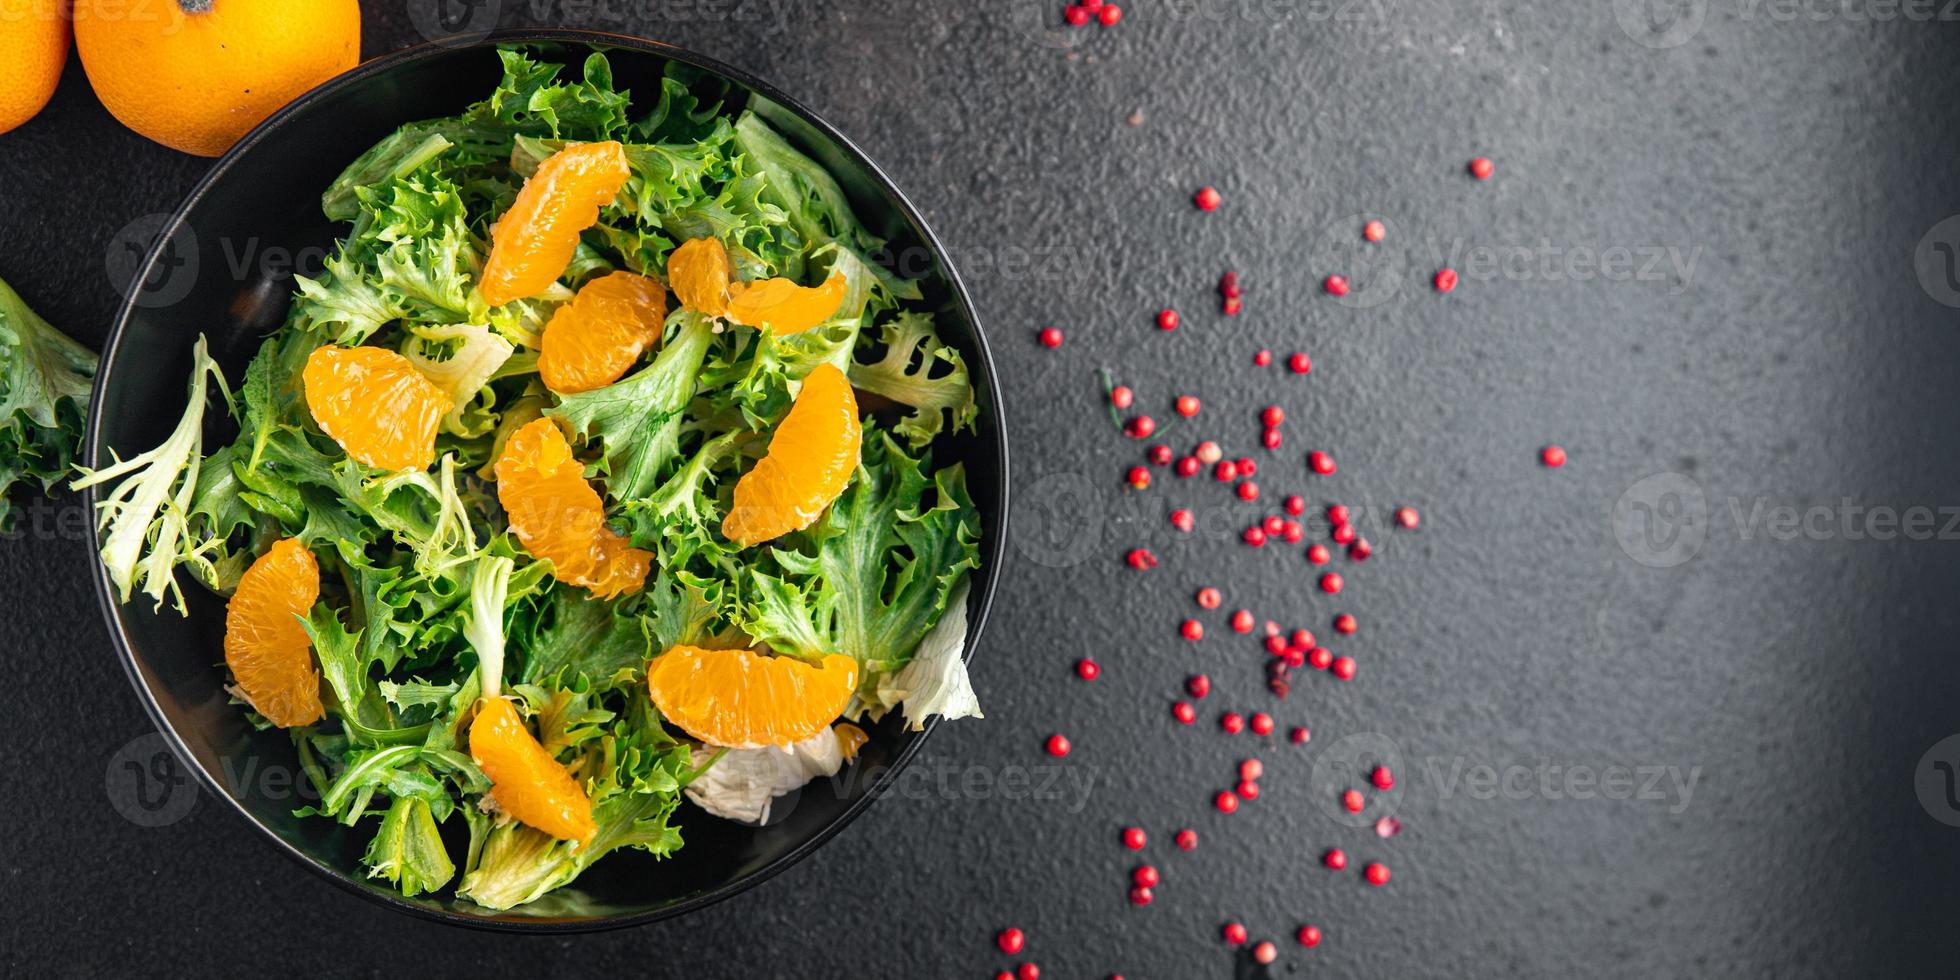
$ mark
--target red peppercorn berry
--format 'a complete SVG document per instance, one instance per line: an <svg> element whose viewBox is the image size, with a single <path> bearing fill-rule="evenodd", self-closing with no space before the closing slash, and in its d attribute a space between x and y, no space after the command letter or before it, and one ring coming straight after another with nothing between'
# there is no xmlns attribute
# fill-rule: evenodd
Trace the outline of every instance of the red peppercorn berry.
<svg viewBox="0 0 1960 980"><path fill-rule="evenodd" d="M1289 735L1290 741L1296 744L1305 744L1309 741L1311 736L1310 729L1304 726L1295 726L1290 731Z"/></svg>
<svg viewBox="0 0 1960 980"><path fill-rule="evenodd" d="M1343 581L1341 576L1334 572L1326 572L1321 575L1318 581L1318 586L1323 593L1332 594L1338 594L1343 589Z"/></svg>
<svg viewBox="0 0 1960 980"><path fill-rule="evenodd" d="M1358 531L1350 524L1342 524L1333 528L1330 534L1330 539L1335 543L1341 545L1348 545L1358 540Z"/></svg>
<svg viewBox="0 0 1960 980"><path fill-rule="evenodd" d="M1123 10L1119 5L1108 4L1099 11L1098 16L1100 24L1106 27L1116 25L1123 18Z"/></svg>
<svg viewBox="0 0 1960 980"><path fill-rule="evenodd" d="M1243 543L1252 547L1262 547L1266 541L1266 536L1262 527L1255 525L1245 529L1241 535Z"/></svg>
<svg viewBox="0 0 1960 980"><path fill-rule="evenodd" d="M1217 190L1209 185L1199 189L1194 196L1194 203L1201 210L1207 212L1215 211L1221 203L1221 196Z"/></svg>
<svg viewBox="0 0 1960 980"><path fill-rule="evenodd" d="M1018 955L1024 947L1025 941L1025 936L1022 930L1013 926L1000 931L996 938L998 948L1007 955Z"/></svg>
<svg viewBox="0 0 1960 980"><path fill-rule="evenodd" d="M1301 946L1309 948L1316 947L1322 942L1323 936L1322 931L1315 925L1303 925L1296 933L1296 940Z"/></svg>
<svg viewBox="0 0 1960 980"><path fill-rule="evenodd" d="M1488 180L1494 172L1494 165L1491 160L1486 157L1479 156L1471 160L1468 165L1468 171L1476 180Z"/></svg>
<svg viewBox="0 0 1960 980"><path fill-rule="evenodd" d="M1246 481L1238 484L1235 490L1238 497L1246 501L1253 501L1258 499L1260 492L1257 484L1250 481Z"/></svg>
<svg viewBox="0 0 1960 980"><path fill-rule="evenodd" d="M1147 438L1155 432L1156 424L1149 415L1141 415L1131 419L1126 423L1125 430L1130 437L1140 439Z"/></svg>
<svg viewBox="0 0 1960 980"><path fill-rule="evenodd" d="M1357 670L1356 661L1350 656L1343 655L1335 658L1331 664L1330 670L1336 678L1343 681L1349 681L1355 677Z"/></svg>
<svg viewBox="0 0 1960 980"><path fill-rule="evenodd" d="M1260 736L1270 735L1274 729L1275 725L1274 719L1268 714L1263 712L1256 712L1249 717L1248 726L1253 733Z"/></svg>
<svg viewBox="0 0 1960 980"><path fill-rule="evenodd" d="M1134 906L1148 906L1154 899L1154 894L1151 888L1138 886L1130 888L1129 899Z"/></svg>
<svg viewBox="0 0 1960 980"><path fill-rule="evenodd" d="M1207 465L1215 464L1222 460L1222 448L1215 442L1208 439L1199 443L1194 449L1193 454L1200 463Z"/></svg>
<svg viewBox="0 0 1960 980"><path fill-rule="evenodd" d="M1371 557L1373 552L1372 545L1364 538L1356 538L1349 547L1349 558L1355 561L1364 561Z"/></svg>
<svg viewBox="0 0 1960 980"><path fill-rule="evenodd" d="M1220 482L1229 482L1235 479L1240 475L1236 463L1230 460L1219 460L1213 467L1213 478Z"/></svg>
<svg viewBox="0 0 1960 980"><path fill-rule="evenodd" d="M1211 587L1203 587L1198 590L1194 599L1201 608L1210 609L1217 609L1222 601L1222 596L1218 589Z"/></svg>
<svg viewBox="0 0 1960 980"><path fill-rule="evenodd" d="M1299 374L1311 373L1312 365L1311 359L1305 353L1295 353L1289 355L1287 367L1292 373Z"/></svg>
<svg viewBox="0 0 1960 980"><path fill-rule="evenodd" d="M1176 475L1182 478L1188 478L1197 474L1201 468L1201 462L1194 456L1186 456L1178 459L1175 470Z"/></svg>
<svg viewBox="0 0 1960 980"><path fill-rule="evenodd" d="M1564 466L1567 460L1567 454L1561 447L1554 445L1543 447L1540 455L1541 463L1548 468L1558 468Z"/></svg>
<svg viewBox="0 0 1960 980"><path fill-rule="evenodd" d="M1195 642L1202 639L1204 631L1202 623L1194 619L1186 619L1180 625L1180 634L1187 640Z"/></svg>
<svg viewBox="0 0 1960 980"><path fill-rule="evenodd" d="M1157 869L1150 865L1145 864L1135 868L1132 873L1133 883L1138 886L1148 888L1154 888L1160 881L1160 874Z"/></svg>
<svg viewBox="0 0 1960 980"><path fill-rule="evenodd" d="M1328 549L1323 545L1315 543L1308 548L1306 556L1310 564L1323 565L1330 561L1331 555Z"/></svg>
<svg viewBox="0 0 1960 980"><path fill-rule="evenodd" d="M1046 751L1053 757L1064 757L1068 755L1071 749L1070 741L1060 733L1049 736L1045 744Z"/></svg>
<svg viewBox="0 0 1960 980"><path fill-rule="evenodd" d="M1172 511L1169 518L1173 527L1182 532L1191 532L1196 524L1192 512L1187 509L1178 509Z"/></svg>
<svg viewBox="0 0 1960 980"><path fill-rule="evenodd" d="M1161 466L1168 465L1173 461L1174 455L1169 446L1164 444L1155 444L1147 452L1147 459L1151 464Z"/></svg>
<svg viewBox="0 0 1960 980"><path fill-rule="evenodd" d="M1169 331L1175 330L1179 324L1180 320L1179 314L1173 309L1165 308L1157 314L1156 323L1160 330Z"/></svg>
<svg viewBox="0 0 1960 980"><path fill-rule="evenodd" d="M1195 710L1188 702L1178 701L1173 704L1172 711L1174 718L1182 724L1189 725L1194 723L1196 717Z"/></svg>
<svg viewBox="0 0 1960 980"><path fill-rule="evenodd" d="M1126 482L1132 489L1139 490L1147 489L1151 482L1151 476L1148 470L1142 466L1132 466L1126 474Z"/></svg>
<svg viewBox="0 0 1960 980"><path fill-rule="evenodd" d="M1383 241L1386 231L1384 223L1378 220L1370 220L1364 224L1362 233L1365 240L1372 243Z"/></svg>
<svg viewBox="0 0 1960 980"><path fill-rule="evenodd" d="M1402 528L1412 530L1419 526L1420 519L1419 514L1414 507L1404 506L1397 509L1394 513L1394 518L1397 525Z"/></svg>
<svg viewBox="0 0 1960 980"><path fill-rule="evenodd" d="M1278 954L1276 946L1271 941L1262 941L1253 946L1252 955L1255 961L1262 965L1268 965L1275 962Z"/></svg>
<svg viewBox="0 0 1960 980"><path fill-rule="evenodd" d="M1198 843L1198 836L1195 831L1187 828L1179 830L1174 837L1174 841L1177 847L1187 852L1195 849Z"/></svg>
<svg viewBox="0 0 1960 980"><path fill-rule="evenodd" d="M1454 269L1444 268L1436 272L1433 279L1433 287L1440 293L1451 293L1458 284L1458 274Z"/></svg>
<svg viewBox="0 0 1960 980"><path fill-rule="evenodd" d="M1112 406L1120 410L1126 410L1131 407L1134 401L1134 393L1132 389L1123 385L1118 385L1111 388L1109 395L1109 399Z"/></svg>
<svg viewBox="0 0 1960 980"><path fill-rule="evenodd" d="M1153 553L1144 548L1136 548L1127 553L1125 560L1129 567L1139 570L1146 570L1157 567L1157 560Z"/></svg>
<svg viewBox="0 0 1960 980"><path fill-rule="evenodd" d="M1330 475L1336 472L1337 466L1331 454L1317 450L1309 453L1308 461L1310 469L1315 473L1323 476Z"/></svg>
<svg viewBox="0 0 1960 980"><path fill-rule="evenodd" d="M1352 614L1342 613L1335 617L1332 624L1335 631L1345 635L1350 635L1358 631L1358 621Z"/></svg>
<svg viewBox="0 0 1960 980"><path fill-rule="evenodd" d="M1335 659L1330 651L1323 647L1316 646L1307 651L1306 658L1307 664L1313 668L1319 670L1328 670Z"/></svg>
<svg viewBox="0 0 1960 980"><path fill-rule="evenodd" d="M1369 883L1377 887L1385 886L1390 880L1391 876L1389 869L1383 864L1376 862L1372 862L1364 867L1364 876Z"/></svg>
<svg viewBox="0 0 1960 980"><path fill-rule="evenodd" d="M1348 858L1344 851L1334 847L1323 854L1323 865L1329 869L1337 871L1344 870L1348 862Z"/></svg>
<svg viewBox="0 0 1960 980"><path fill-rule="evenodd" d="M1260 788L1256 782L1242 781L1237 786L1235 792L1237 796L1246 801L1253 801L1259 798Z"/></svg>
<svg viewBox="0 0 1960 980"><path fill-rule="evenodd" d="M1269 450L1278 450L1283 443L1283 436L1279 429L1269 428L1262 431L1261 440L1263 447Z"/></svg>
<svg viewBox="0 0 1960 980"><path fill-rule="evenodd" d="M1255 781L1263 776L1263 764L1257 758L1249 758L1241 761L1238 768L1239 775L1242 781Z"/></svg>
<svg viewBox="0 0 1960 980"><path fill-rule="evenodd" d="M1227 922L1221 930L1222 939L1228 944L1234 946L1241 945L1247 941L1247 930L1242 924L1235 922Z"/></svg>
<svg viewBox="0 0 1960 980"><path fill-rule="evenodd" d="M1341 801L1344 808L1351 813L1358 813L1365 807L1365 801L1361 793L1354 789L1346 789L1341 795Z"/></svg>
<svg viewBox="0 0 1960 980"><path fill-rule="evenodd" d="M1052 349L1061 347L1064 338L1062 331L1053 327L1041 328L1037 335L1037 339L1042 346Z"/></svg>
<svg viewBox="0 0 1960 980"><path fill-rule="evenodd" d="M1099 664L1091 658L1084 657L1078 660L1075 669L1079 678L1086 681L1093 681L1099 676L1100 670Z"/></svg>
<svg viewBox="0 0 1960 980"><path fill-rule="evenodd" d="M1239 806L1240 800L1236 794L1228 789L1220 792L1214 797L1214 806L1219 812L1229 814L1236 812Z"/></svg>
<svg viewBox="0 0 1960 980"><path fill-rule="evenodd" d="M1265 367L1270 365L1272 358L1270 350L1262 349L1255 353L1253 360L1255 366L1260 367Z"/></svg>
<svg viewBox="0 0 1960 980"><path fill-rule="evenodd" d="M1185 395L1177 397L1174 402L1174 409L1178 415L1187 418L1193 417L1200 411L1201 403L1199 399L1194 396Z"/></svg>
<svg viewBox="0 0 1960 980"><path fill-rule="evenodd" d="M1392 772L1388 767L1378 765L1370 772L1370 782L1378 789L1384 791L1392 790L1395 785L1395 779Z"/></svg>
<svg viewBox="0 0 1960 980"><path fill-rule="evenodd" d="M1330 295L1341 298L1349 293L1349 282L1346 277L1339 275L1328 275L1323 282L1323 290Z"/></svg>
<svg viewBox="0 0 1960 980"><path fill-rule="evenodd" d="M1235 712L1227 711L1220 716L1220 728L1228 734L1236 734L1242 732L1245 726L1244 717Z"/></svg>
<svg viewBox="0 0 1960 980"><path fill-rule="evenodd" d="M1202 699L1208 695L1211 687L1211 683L1207 675L1197 674L1188 678L1186 682L1187 693L1193 698Z"/></svg>

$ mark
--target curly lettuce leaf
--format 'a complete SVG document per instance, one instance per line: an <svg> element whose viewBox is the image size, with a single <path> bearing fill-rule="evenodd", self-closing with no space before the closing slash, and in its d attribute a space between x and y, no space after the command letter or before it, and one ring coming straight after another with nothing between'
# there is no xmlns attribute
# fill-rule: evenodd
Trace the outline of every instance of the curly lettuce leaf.
<svg viewBox="0 0 1960 980"><path fill-rule="evenodd" d="M618 501L646 497L657 488L663 471L678 455L683 411L694 394L698 375L713 332L711 320L693 311L680 309L669 317L665 344L650 366L609 386L565 397L548 413L562 420L574 432L603 446L602 476L609 496Z"/></svg>
<svg viewBox="0 0 1960 980"><path fill-rule="evenodd" d="M913 411L898 423L895 430L913 449L923 448L949 426L953 432L971 427L979 414L967 368L959 352L938 339L930 314L903 311L880 327L880 339L885 348L882 357L870 363L851 362L848 373L853 386L911 407Z"/></svg>
<svg viewBox="0 0 1960 980"><path fill-rule="evenodd" d="M95 354L65 335L35 313L5 281L0 279L0 530L11 526L12 517L8 496L14 483L32 480L45 492L70 473L79 443L97 359Z"/></svg>
<svg viewBox="0 0 1960 980"><path fill-rule="evenodd" d="M748 569L742 626L750 635L783 654L812 659L838 651L858 659L862 675L861 690L871 690L884 673L903 667L944 611L950 592L978 562L979 516L966 491L962 468L955 464L926 477L927 458L913 459L884 432L876 430L866 442L855 481L806 534L816 543L814 556L786 548L773 549L772 556L785 575Z"/></svg>

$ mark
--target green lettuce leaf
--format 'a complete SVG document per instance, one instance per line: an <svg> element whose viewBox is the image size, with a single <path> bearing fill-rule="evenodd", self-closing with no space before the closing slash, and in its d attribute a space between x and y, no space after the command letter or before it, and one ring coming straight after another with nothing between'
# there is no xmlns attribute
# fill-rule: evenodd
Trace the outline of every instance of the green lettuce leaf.
<svg viewBox="0 0 1960 980"><path fill-rule="evenodd" d="M34 312L4 280L0 280L0 529L11 528L12 516L8 496L15 482L34 481L44 492L69 475L78 447L97 360L95 354L62 333Z"/></svg>

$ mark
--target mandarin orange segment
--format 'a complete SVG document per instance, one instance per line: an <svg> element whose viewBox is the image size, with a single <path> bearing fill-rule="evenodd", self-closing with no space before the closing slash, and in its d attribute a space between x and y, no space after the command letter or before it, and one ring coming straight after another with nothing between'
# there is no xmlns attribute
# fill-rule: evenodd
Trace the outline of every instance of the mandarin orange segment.
<svg viewBox="0 0 1960 980"><path fill-rule="evenodd" d="M739 748L792 745L816 736L844 711L855 689L859 669L853 657L829 653L818 663L736 649L710 650L679 644L653 660L646 672L650 696L664 718L695 738L711 745Z"/></svg>
<svg viewBox="0 0 1960 980"><path fill-rule="evenodd" d="M658 341L665 314L665 290L657 281L630 272L618 271L585 283L570 303L560 306L547 324L541 342L537 369L549 390L565 395L607 386L622 377L648 348Z"/></svg>
<svg viewBox="0 0 1960 980"><path fill-rule="evenodd" d="M736 483L732 507L722 526L723 535L745 547L770 540L810 525L845 490L858 464L862 433L854 393L844 374L832 364L822 363L806 377L789 412L773 433L765 456Z"/></svg>
<svg viewBox="0 0 1960 980"><path fill-rule="evenodd" d="M495 467L499 500L506 512L510 529L532 555L552 562L555 579L589 589L596 597L609 598L639 590L651 568L652 553L629 547L626 539L605 526L604 506L598 492L584 479L583 466L574 456L564 434L550 418L538 418L512 433Z"/></svg>
<svg viewBox="0 0 1960 980"><path fill-rule="evenodd" d="M793 334L812 328L830 319L842 305L848 291L847 279L840 273L834 271L822 285L807 288L783 277L748 283L735 283L729 287L728 317L742 324L767 328L777 335Z"/></svg>
<svg viewBox="0 0 1960 980"><path fill-rule="evenodd" d="M437 428L454 403L448 394L420 373L408 359L394 351L374 346L341 347L328 345L312 350L302 372L303 393L314 421L356 461L383 470L421 470L433 463Z"/></svg>
<svg viewBox="0 0 1960 980"><path fill-rule="evenodd" d="M730 260L725 248L719 240L712 238L700 238L687 241L674 250L667 261L667 279L682 307L710 316L724 316L728 310L731 274Z"/></svg>
<svg viewBox="0 0 1960 980"><path fill-rule="evenodd" d="M480 700L469 733L469 753L492 784L490 795L502 811L522 823L560 840L590 841L596 831L590 799L569 771L545 750L525 726L512 702L500 696Z"/></svg>
<svg viewBox="0 0 1960 980"><path fill-rule="evenodd" d="M846 722L840 722L832 727L838 742L841 756L845 762L851 761L868 741L868 736L859 726Z"/></svg>
<svg viewBox="0 0 1960 980"><path fill-rule="evenodd" d="M610 203L631 175L623 146L614 140L570 145L542 161L520 190L510 208L500 217L492 234L492 249L479 278L479 292L493 308L538 294L551 286L570 263L582 232L597 222L600 208Z"/></svg>
<svg viewBox="0 0 1960 980"><path fill-rule="evenodd" d="M223 654L240 691L256 711L281 728L312 724L325 714L319 692L319 675L312 658L310 638L301 622L318 598L319 575L316 557L296 539L286 538L277 542L244 572L227 606Z"/></svg>

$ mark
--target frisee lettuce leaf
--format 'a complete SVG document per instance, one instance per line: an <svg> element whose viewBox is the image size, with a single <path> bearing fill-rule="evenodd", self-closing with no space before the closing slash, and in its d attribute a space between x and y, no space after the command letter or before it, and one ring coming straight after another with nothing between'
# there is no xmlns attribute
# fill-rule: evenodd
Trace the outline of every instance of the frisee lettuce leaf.
<svg viewBox="0 0 1960 980"><path fill-rule="evenodd" d="M10 492L15 483L34 482L45 492L70 475L98 360L95 354L62 333L36 314L4 280L0 280L0 529L12 527Z"/></svg>

